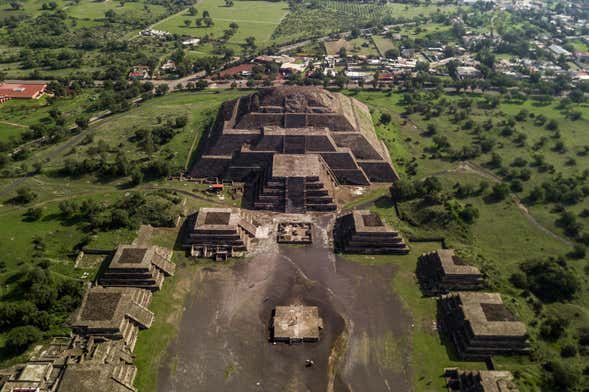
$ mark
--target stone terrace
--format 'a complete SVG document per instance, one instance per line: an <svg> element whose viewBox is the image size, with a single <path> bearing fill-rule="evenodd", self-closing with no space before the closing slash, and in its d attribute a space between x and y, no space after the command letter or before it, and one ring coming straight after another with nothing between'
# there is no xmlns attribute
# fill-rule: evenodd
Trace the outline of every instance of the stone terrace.
<svg viewBox="0 0 589 392"><path fill-rule="evenodd" d="M147 290L134 288L105 287L92 287L86 291L81 307L76 313L72 325L74 332L84 337L102 337L115 340L122 339L132 352L136 341L139 329L150 328L154 315L147 307L151 300L151 292Z"/></svg>
<svg viewBox="0 0 589 392"><path fill-rule="evenodd" d="M466 264L456 255L453 249L440 249L433 252L422 254L419 258L416 272L423 292L428 295L436 295L453 291L470 291L482 289L484 287L484 283L482 275L478 268Z"/></svg>
<svg viewBox="0 0 589 392"><path fill-rule="evenodd" d="M276 306L273 321L273 340L279 342L297 343L318 341L320 332L323 327L322 319L319 316L319 311L317 306L291 305L289 306Z"/></svg>
<svg viewBox="0 0 589 392"><path fill-rule="evenodd" d="M377 138L368 108L357 100L316 87L286 86L262 89L255 93L226 102L219 111L215 125L199 147L199 158L188 172L190 176L202 178L215 177L222 179L247 182L257 193L254 208L291 212L306 212L307 208L294 204L294 209L290 210L281 202L277 202L271 197L277 195L279 199L288 198L287 192L296 195L292 199L304 200L309 206L308 211L333 210L331 203L324 200L315 203L300 189L321 191L323 186L329 191L328 182L334 181L335 185L356 185L365 186L379 182L388 183L398 180L398 176L392 165L387 149ZM313 158L308 161L298 158L291 171L282 171L280 163L275 158L281 156L303 156L315 154L326 169L319 172L309 173ZM300 178L306 178L312 185L300 184ZM305 166L304 175L297 167ZM329 181L324 177L333 177Z"/></svg>
<svg viewBox="0 0 589 392"><path fill-rule="evenodd" d="M410 251L403 239L398 232L389 227L379 216L367 210L355 210L337 218L334 230L334 241L337 251L342 251L346 253L367 254L406 254Z"/></svg>
<svg viewBox="0 0 589 392"><path fill-rule="evenodd" d="M513 380L514 378L511 372L507 371L477 370L466 370L453 368L451 369L446 369L445 375L448 381L448 391L453 392L517 392L518 389Z"/></svg>
<svg viewBox="0 0 589 392"><path fill-rule="evenodd" d="M115 252L106 271L99 277L99 283L104 286L121 287L132 287L143 288L155 291L162 287L165 276L173 276L175 269L175 264L170 261L171 256L171 252L162 248L153 246L149 247L135 247L131 245L120 245Z"/></svg>
<svg viewBox="0 0 589 392"><path fill-rule="evenodd" d="M459 356L465 359L486 359L492 355L525 354L529 353L528 338L525 324L517 320L513 314L503 304L500 294L496 293L472 292L459 292L446 295L439 299L439 312L441 328L449 337Z"/></svg>
<svg viewBox="0 0 589 392"><path fill-rule="evenodd" d="M236 257L243 256L250 246L252 240L256 234L257 228L252 219L243 210L227 208L201 208L196 215L192 216L189 220L189 230L183 242L183 246L192 256L203 257L213 257L218 260L223 260L229 257Z"/></svg>

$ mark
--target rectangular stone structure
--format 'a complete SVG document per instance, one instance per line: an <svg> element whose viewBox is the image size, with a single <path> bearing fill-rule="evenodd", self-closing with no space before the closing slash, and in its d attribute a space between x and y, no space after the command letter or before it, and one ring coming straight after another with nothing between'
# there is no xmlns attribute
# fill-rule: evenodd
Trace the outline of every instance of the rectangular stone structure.
<svg viewBox="0 0 589 392"><path fill-rule="evenodd" d="M319 316L319 309L315 306L292 305L288 306L276 306L274 314L272 328L273 332L272 339L277 342L297 343L318 341L320 336L320 331L323 327L322 319Z"/></svg>
<svg viewBox="0 0 589 392"><path fill-rule="evenodd" d="M498 293L474 292L457 292L442 296L438 301L440 318L439 322L443 332L447 335L454 346L458 355L463 359L484 360L493 355L523 355L529 352L528 336L525 324L521 322L507 309Z"/></svg>

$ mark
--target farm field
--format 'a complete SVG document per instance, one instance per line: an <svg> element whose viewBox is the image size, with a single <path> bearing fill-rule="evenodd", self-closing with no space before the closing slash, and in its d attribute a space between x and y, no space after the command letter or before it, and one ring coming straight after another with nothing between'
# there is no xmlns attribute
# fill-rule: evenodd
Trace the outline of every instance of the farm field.
<svg viewBox="0 0 589 392"><path fill-rule="evenodd" d="M334 32L351 31L354 27L369 28L378 24L389 24L402 23L417 17L427 17L437 12L446 13L455 12L459 7L448 5L411 6L397 3L388 3L384 6L375 3L369 4L335 1L321 2L317 8L312 8L300 6L296 8L286 16L276 30L273 37L277 43L290 42L298 39L324 36Z"/></svg>
<svg viewBox="0 0 589 392"><path fill-rule="evenodd" d="M215 38L219 38L223 35L223 31L229 29L230 23L237 23L239 27L235 35L229 40L229 44L239 44L244 43L246 38L251 36L255 37L257 46L269 46L271 35L288 11L287 2L255 1L235 1L233 7L226 7L224 0L204 0L196 5L198 15L190 16L188 11L182 12L155 24L154 28L176 34L197 37L208 35ZM212 27L197 27L196 19L202 18L203 11L208 11L214 23ZM186 27L184 20L191 20L191 27Z"/></svg>

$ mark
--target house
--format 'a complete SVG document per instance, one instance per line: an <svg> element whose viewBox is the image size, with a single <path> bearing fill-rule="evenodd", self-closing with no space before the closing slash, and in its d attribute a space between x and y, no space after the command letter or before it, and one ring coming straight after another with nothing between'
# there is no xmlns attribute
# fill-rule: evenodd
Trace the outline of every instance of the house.
<svg viewBox="0 0 589 392"><path fill-rule="evenodd" d="M307 61L302 63L286 62L288 63L283 63L280 68L281 73L288 74L296 74L301 73L305 71L308 65Z"/></svg>
<svg viewBox="0 0 589 392"><path fill-rule="evenodd" d="M150 67L139 65L141 66L137 66L133 67L132 71L128 74L128 79L133 80L145 80L150 79L149 68Z"/></svg>
<svg viewBox="0 0 589 392"><path fill-rule="evenodd" d="M481 71L476 68L472 66L460 66L456 68L456 72L459 79L473 79L480 78L483 76L482 75Z"/></svg>
<svg viewBox="0 0 589 392"><path fill-rule="evenodd" d="M174 72L176 69L176 64L174 61L170 60L169 59L166 63L161 66L161 70L167 72Z"/></svg>
<svg viewBox="0 0 589 392"><path fill-rule="evenodd" d="M46 91L47 84L39 84L17 83L2 83L0 86L0 103L12 98L13 99L39 99Z"/></svg>
<svg viewBox="0 0 589 392"><path fill-rule="evenodd" d="M557 56L562 56L560 55L567 57L571 55L571 53L567 50L558 45L554 44L548 47L549 50Z"/></svg>
<svg viewBox="0 0 589 392"><path fill-rule="evenodd" d="M589 63L589 52L580 52L578 51L574 53L574 55L577 61L584 63Z"/></svg>
<svg viewBox="0 0 589 392"><path fill-rule="evenodd" d="M199 44L200 43L200 39L198 38L193 38L186 40L182 42L182 45L185 46L195 46Z"/></svg>

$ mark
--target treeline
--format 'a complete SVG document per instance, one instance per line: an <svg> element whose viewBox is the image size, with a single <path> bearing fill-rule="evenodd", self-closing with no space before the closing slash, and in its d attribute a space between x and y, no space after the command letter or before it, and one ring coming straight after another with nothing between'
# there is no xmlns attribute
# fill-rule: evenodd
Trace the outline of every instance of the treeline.
<svg viewBox="0 0 589 392"><path fill-rule="evenodd" d="M59 205L62 219L67 222L79 224L84 232L101 232L119 229L137 229L142 223L160 227L167 227L174 226L179 213L178 205L181 201L180 197L174 194L169 194L165 192L154 192L146 194L134 192L113 202L100 202L94 199L74 200L63 201Z"/></svg>
<svg viewBox="0 0 589 392"><path fill-rule="evenodd" d="M49 262L41 262L38 266L28 271L17 274L14 278L18 279L18 284L4 298L19 298L19 301L5 300L0 304L0 332L7 332L5 346L11 354L18 354L25 350L32 344L38 341L45 336L51 335L53 329L59 334L65 320L80 304L83 293L83 285L81 281L53 275L48 269ZM42 246L36 243L37 247Z"/></svg>

